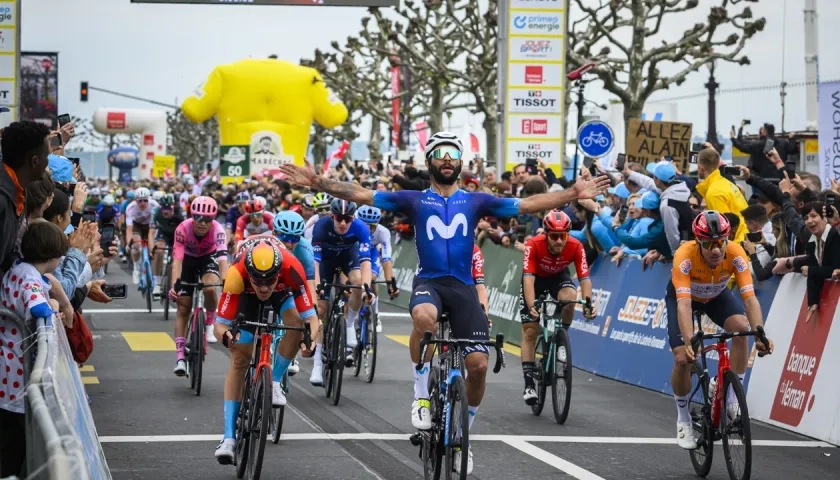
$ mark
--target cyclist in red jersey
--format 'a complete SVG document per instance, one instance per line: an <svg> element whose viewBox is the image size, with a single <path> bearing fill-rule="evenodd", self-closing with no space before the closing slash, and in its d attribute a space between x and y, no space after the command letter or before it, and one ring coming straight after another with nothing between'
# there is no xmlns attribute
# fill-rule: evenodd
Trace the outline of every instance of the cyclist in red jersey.
<svg viewBox="0 0 840 480"><path fill-rule="evenodd" d="M472 273L478 298L486 314L488 311L488 296L484 281L484 275L483 270L484 258L481 249L475 244L472 259ZM488 324L489 322L489 315L488 317Z"/></svg>
<svg viewBox="0 0 840 480"><path fill-rule="evenodd" d="M557 300L574 301L577 297L577 290L569 272L569 266L574 263L583 298L592 298L592 287L583 245L578 240L568 237L572 222L566 214L558 210L552 210L542 219L545 232L526 241L523 265L523 273L520 291L520 314L522 326L522 338L521 355L525 384L523 398L528 405L534 405L538 399L533 378L535 371L535 346L537 337L541 330L538 311L533 307L537 296L547 291ZM561 311L563 328L568 328L572 323L574 312L574 305L568 305ZM588 320L595 317L594 308L584 308L584 315Z"/></svg>

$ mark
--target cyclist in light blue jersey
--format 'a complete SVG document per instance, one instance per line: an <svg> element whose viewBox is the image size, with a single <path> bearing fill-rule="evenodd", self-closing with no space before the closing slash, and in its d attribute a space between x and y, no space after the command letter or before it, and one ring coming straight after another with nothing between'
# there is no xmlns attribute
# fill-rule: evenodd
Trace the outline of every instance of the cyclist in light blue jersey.
<svg viewBox="0 0 840 480"><path fill-rule="evenodd" d="M456 135L446 132L438 132L430 137L423 149L432 187L423 191L374 192L352 183L333 180L317 174L312 167L301 167L290 164L280 166L288 181L303 186L308 186L340 198L390 211L406 213L414 222L419 269L409 305L413 323L410 339L410 351L414 381L414 400L411 413L412 426L420 430L431 429L428 383L431 349L424 368L417 372L413 366L420 363L419 344L425 331L436 331L435 325L444 309L449 312L450 327L455 338L485 340L489 338L488 321L477 296L472 275L472 259L475 230L480 219L485 216L505 217L547 211L564 206L574 200L595 197L609 186L609 176L600 176L588 181L579 178L574 187L561 191L535 195L521 199L498 198L486 193L460 191L456 183L462 167L463 146ZM467 369L467 393L471 426L484 394L488 355L487 347L468 349L464 362ZM472 472L472 448L468 450L467 475ZM455 461L456 469L460 469L462 452L457 451Z"/></svg>
<svg viewBox="0 0 840 480"><path fill-rule="evenodd" d="M356 217L367 224L371 233L371 271L373 279L377 279L382 272L385 281L389 282L387 286L391 298L395 299L399 293L392 271L392 251L390 233L387 228L379 224L382 215L380 208L363 205L357 209ZM377 285L372 285L372 289L375 296L371 307L377 315L376 331L381 334L382 330L381 319L378 315L378 292Z"/></svg>

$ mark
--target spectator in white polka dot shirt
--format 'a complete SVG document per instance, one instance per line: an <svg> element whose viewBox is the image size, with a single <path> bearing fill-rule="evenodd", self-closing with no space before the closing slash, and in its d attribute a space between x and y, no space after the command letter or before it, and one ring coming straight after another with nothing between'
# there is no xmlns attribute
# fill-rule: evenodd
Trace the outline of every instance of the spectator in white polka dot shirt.
<svg viewBox="0 0 840 480"><path fill-rule="evenodd" d="M21 249L22 256L5 275L0 286L0 302L3 308L22 316L34 332L33 318L48 317L59 310L58 302L49 298L51 283L44 275L53 272L69 247L67 237L56 225L48 222L37 222L28 226L22 240ZM4 316L0 316L0 433L0 478L18 474L25 458L24 385L24 366L23 335L17 323Z"/></svg>

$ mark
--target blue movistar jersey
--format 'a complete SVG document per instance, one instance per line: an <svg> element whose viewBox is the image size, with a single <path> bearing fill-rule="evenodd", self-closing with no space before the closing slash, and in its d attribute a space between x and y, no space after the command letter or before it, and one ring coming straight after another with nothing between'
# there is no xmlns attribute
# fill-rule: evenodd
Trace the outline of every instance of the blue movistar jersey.
<svg viewBox="0 0 840 480"><path fill-rule="evenodd" d="M95 212L97 222L103 223L107 223L116 222L120 217L120 213L115 206L110 206L106 207L104 204L100 203L97 207Z"/></svg>
<svg viewBox="0 0 840 480"><path fill-rule="evenodd" d="M486 193L458 190L447 199L430 189L422 191L374 192L373 205L383 210L406 213L413 220L416 234L416 246L419 264L418 278L434 278L451 276L468 285L474 284L472 273L472 258L474 246L474 232L479 220L484 216L509 217L518 215L520 199L498 198Z"/></svg>
<svg viewBox="0 0 840 480"><path fill-rule="evenodd" d="M225 226L230 230L234 230L238 219L242 214L237 206L233 206L228 210L225 222Z"/></svg>
<svg viewBox="0 0 840 480"><path fill-rule="evenodd" d="M305 272L306 280L315 280L314 255L313 247L309 240L301 238L292 252L295 257L302 265Z"/></svg>
<svg viewBox="0 0 840 480"><path fill-rule="evenodd" d="M342 236L335 231L333 218L327 216L319 220L313 229L312 244L314 255L314 260L320 263L323 256L332 257L358 244L359 256L360 261L370 261L371 254L370 241L370 232L367 224L358 219L354 219L346 233Z"/></svg>

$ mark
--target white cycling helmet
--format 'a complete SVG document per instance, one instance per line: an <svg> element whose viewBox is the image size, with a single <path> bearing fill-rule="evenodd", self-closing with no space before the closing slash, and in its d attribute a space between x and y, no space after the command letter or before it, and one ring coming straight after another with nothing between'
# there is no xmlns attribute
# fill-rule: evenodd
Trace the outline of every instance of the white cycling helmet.
<svg viewBox="0 0 840 480"><path fill-rule="evenodd" d="M155 191L152 196L152 199L156 201L159 201L162 197L163 199L164 194L162 191Z"/></svg>
<svg viewBox="0 0 840 480"><path fill-rule="evenodd" d="M149 189L144 187L140 187L135 190L135 200L144 199L148 199L151 195L151 193Z"/></svg>
<svg viewBox="0 0 840 480"><path fill-rule="evenodd" d="M442 145L453 145L463 154L463 145L459 138L453 133L442 131L444 132L437 132L428 139L424 148L424 155L427 159L431 152Z"/></svg>
<svg viewBox="0 0 840 480"><path fill-rule="evenodd" d="M99 196L100 194L100 189L95 187L89 190L89 195L94 196Z"/></svg>
<svg viewBox="0 0 840 480"><path fill-rule="evenodd" d="M105 206L114 206L115 204L115 197L109 194L103 198L102 203Z"/></svg>
<svg viewBox="0 0 840 480"><path fill-rule="evenodd" d="M123 195L123 190L120 188L118 188L117 190L116 188L115 195L118 197L122 197Z"/></svg>

